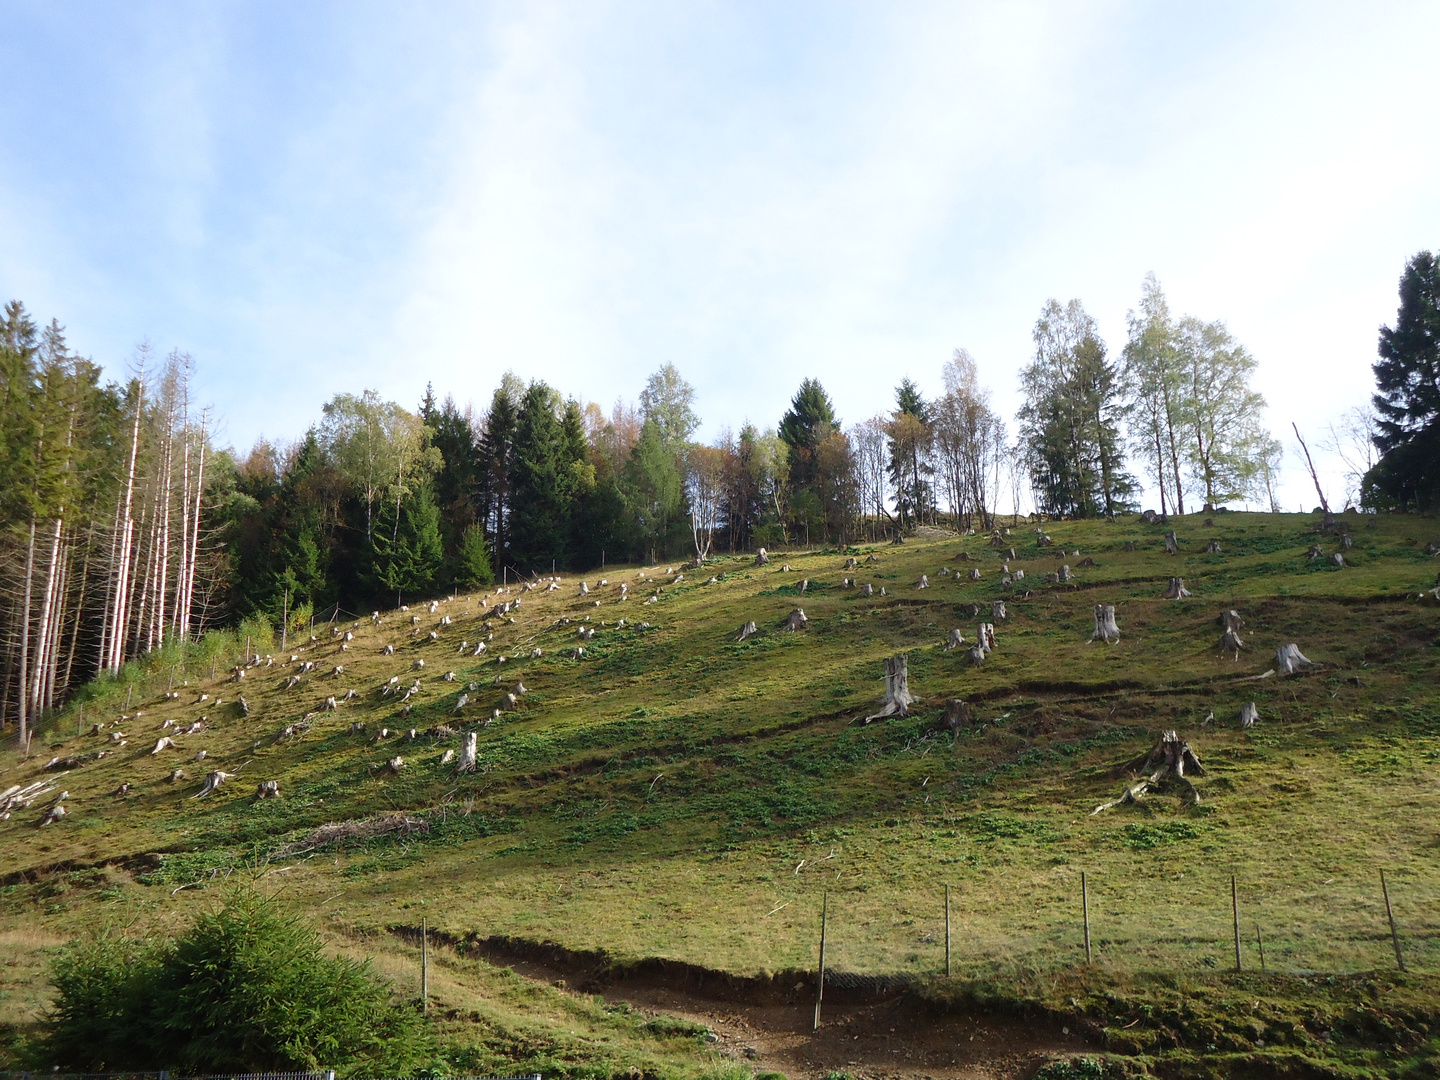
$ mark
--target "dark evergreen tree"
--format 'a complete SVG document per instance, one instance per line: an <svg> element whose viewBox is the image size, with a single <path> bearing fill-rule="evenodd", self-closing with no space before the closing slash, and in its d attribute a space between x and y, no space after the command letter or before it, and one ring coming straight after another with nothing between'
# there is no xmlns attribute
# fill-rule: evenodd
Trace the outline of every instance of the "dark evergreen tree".
<svg viewBox="0 0 1440 1080"><path fill-rule="evenodd" d="M788 410L781 419L778 434L789 449L789 480L796 489L807 487L814 482L815 464L815 452L820 442L839 426L831 401L818 380L808 378L803 381Z"/></svg>
<svg viewBox="0 0 1440 1080"><path fill-rule="evenodd" d="M495 391L480 441L477 483L477 518L489 533L491 551L502 560L509 547L510 501L510 482L514 458L514 443L517 421L516 405L507 387L503 385Z"/></svg>
<svg viewBox="0 0 1440 1080"><path fill-rule="evenodd" d="M1378 433L1373 440L1383 456L1365 477L1365 500L1369 505L1428 511L1440 504L1440 258L1424 250L1408 261L1400 282L1400 303L1394 327L1381 328L1378 350L1380 360L1373 365L1378 390L1373 399L1378 415Z"/></svg>
<svg viewBox="0 0 1440 1080"><path fill-rule="evenodd" d="M455 562L454 582L457 587L464 589L474 589L486 587L494 582L493 567L484 531L478 524L471 524L463 534Z"/></svg>
<svg viewBox="0 0 1440 1080"><path fill-rule="evenodd" d="M509 482L511 507L506 557L521 570L550 572L552 565L565 566L569 535L569 512L573 485L563 426L558 416L559 396L547 383L532 382L524 395L515 426L512 463Z"/></svg>
<svg viewBox="0 0 1440 1080"><path fill-rule="evenodd" d="M443 461L432 480L435 500L441 515L441 530L447 561L452 568L457 567L462 540L470 526L477 522L477 494L480 488L481 455L474 430L468 417L458 410L453 399L448 396L438 411L431 404L426 422L432 445L440 451ZM422 405L422 416L426 416L426 408Z"/></svg>
<svg viewBox="0 0 1440 1080"><path fill-rule="evenodd" d="M388 500L380 512L374 534L374 554L371 572L376 583L387 591L387 599L392 595L397 606L402 603L407 595L413 598L428 595L436 590L444 559L440 528L440 515L428 483L421 486L398 506Z"/></svg>

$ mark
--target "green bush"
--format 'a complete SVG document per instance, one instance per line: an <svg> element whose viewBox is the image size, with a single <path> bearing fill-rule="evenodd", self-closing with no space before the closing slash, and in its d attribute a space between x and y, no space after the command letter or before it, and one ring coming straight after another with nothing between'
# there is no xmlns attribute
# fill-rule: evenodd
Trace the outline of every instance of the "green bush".
<svg viewBox="0 0 1440 1080"><path fill-rule="evenodd" d="M428 1029L412 1007L391 1005L387 987L366 964L326 955L320 935L296 918L283 915L271 899L241 891L220 909L200 916L182 936L169 942L138 941L104 933L66 949L52 967L56 998L38 1056L46 1066L81 1071L167 1068L195 1073L334 1068L341 1074L402 1075L430 1066L434 1058Z"/></svg>

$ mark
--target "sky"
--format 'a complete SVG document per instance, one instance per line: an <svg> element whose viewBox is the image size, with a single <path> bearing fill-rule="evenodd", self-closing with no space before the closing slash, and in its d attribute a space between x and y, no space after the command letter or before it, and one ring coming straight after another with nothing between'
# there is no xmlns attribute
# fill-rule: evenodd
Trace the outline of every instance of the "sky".
<svg viewBox="0 0 1440 1080"><path fill-rule="evenodd" d="M1308 510L1317 500L1289 429L1295 421L1311 442L1370 393L1378 327L1395 319L1398 278L1411 254L1440 246L1440 132L1432 91L1439 4L747 2L400 3L1 3L0 293L65 326L72 346L123 377L140 341L194 355L198 396L222 417L221 443L297 439L335 393L373 388L413 409L428 384L482 410L505 370L604 406L636 398L650 372L671 361L695 387L704 438L745 422L774 426L803 378L820 378L846 424L892 409L894 388L907 374L933 395L952 351L967 348L1011 429L1035 319L1047 298L1081 299L1117 353L1146 272L1156 273L1174 311L1223 321L1256 358L1270 428L1289 445L1281 502ZM1330 500L1345 498L1338 458L1318 453Z"/></svg>

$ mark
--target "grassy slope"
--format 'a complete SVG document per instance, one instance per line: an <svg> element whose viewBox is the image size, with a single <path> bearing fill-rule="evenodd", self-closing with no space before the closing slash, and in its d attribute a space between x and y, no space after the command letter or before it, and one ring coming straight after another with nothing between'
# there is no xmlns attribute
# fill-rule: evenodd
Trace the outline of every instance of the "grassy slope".
<svg viewBox="0 0 1440 1080"><path fill-rule="evenodd" d="M1225 513L1174 520L1182 554L1165 555L1160 525L1051 522L1049 550L1023 525L1011 536L1030 594L1000 584L1000 554L975 537L881 546L857 576L876 585L873 599L841 587L842 553L786 553L764 568L726 558L643 601L666 568L609 567L606 587L525 593L516 620L482 619L479 598L456 598L438 643L412 637L407 615L362 622L344 656L326 633L300 657L347 668L282 692L282 663L244 678L250 718L239 716L234 683L193 681L178 703L147 699L119 724L128 745L59 779L72 796L64 823L37 832L35 809L0 825L0 865L15 870L168 853L128 867L45 874L7 889L1 924L0 1020L23 1021L41 995L38 952L109 909L157 926L179 919L230 872L259 873L344 935L421 919L457 933L510 934L631 956L661 955L740 972L811 966L821 892L831 892L831 964L860 971L932 973L943 965L943 883L954 887L956 968L1046 996L1067 985L1082 954L1078 921L1079 875L1088 872L1098 964L1117 985L1144 972L1210 973L1231 965L1229 874L1237 874L1246 940L1262 925L1271 969L1328 972L1377 970L1393 963L1377 876L1386 867L1411 968L1440 969L1435 761L1440 757L1440 605L1413 599L1434 581L1432 521L1356 519L1347 569L1308 559L1311 518ZM1181 729L1209 769L1196 810L1167 795L1094 817L1089 811L1121 790L1113 767L1146 747L1162 726ZM461 735L405 742L392 729L451 723L456 696L477 681L463 725L482 725L499 693L520 678L529 690L521 710L479 728L480 770L459 778L438 759ZM395 809L429 812L427 834L275 859L317 825ZM883 658L906 650L919 705L910 718L866 726L853 722L879 702ZM1008 602L995 654L978 670L941 647L952 626L974 639L971 603ZM97 749L105 736L78 736L71 714L31 760L5 759L0 787L37 778L49 758ZM1292 640L1324 667L1293 678L1243 681L1271 666L1274 647ZM1233 606L1246 618L1248 651L1235 663L1219 655L1217 613ZM954 739L929 733L947 697L970 699L978 719ZM393 674L408 683L418 657L423 690L408 721L377 690ZM165 718L188 723L204 714L210 727L158 756L148 754ZM1089 645L1092 605L1116 603L1122 642ZM352 686L361 697L286 740L281 729ZM212 799L191 800L206 767L242 777ZM259 779L278 779L284 799L260 804L248 797ZM1158 598L1170 575L1183 576L1194 597L1177 603ZM786 635L779 623L798 602L811 618L807 631ZM598 629L579 662L568 657L584 618ZM1242 733L1235 718L1245 700L1258 703L1261 725ZM459 655L459 645L494 630L485 659ZM1075 551L1071 587L1041 579ZM762 634L738 645L733 632L753 618ZM376 768L397 753L408 763L394 778Z"/></svg>

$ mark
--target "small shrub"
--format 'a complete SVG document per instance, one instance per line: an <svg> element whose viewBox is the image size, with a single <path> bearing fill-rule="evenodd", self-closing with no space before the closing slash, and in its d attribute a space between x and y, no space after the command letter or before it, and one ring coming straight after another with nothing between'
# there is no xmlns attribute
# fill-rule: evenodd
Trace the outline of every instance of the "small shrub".
<svg viewBox="0 0 1440 1080"><path fill-rule="evenodd" d="M220 909L201 915L183 935L172 941L138 941L105 933L71 946L56 960L51 973L57 996L36 1056L53 1069L94 1070L169 1068L193 1073L334 1068L344 1076L360 1071L373 1075L402 1075L430 1064L429 1032L412 1008L391 1006L386 986L365 963L326 955L320 936L299 919L282 914L272 899L241 891Z"/></svg>

